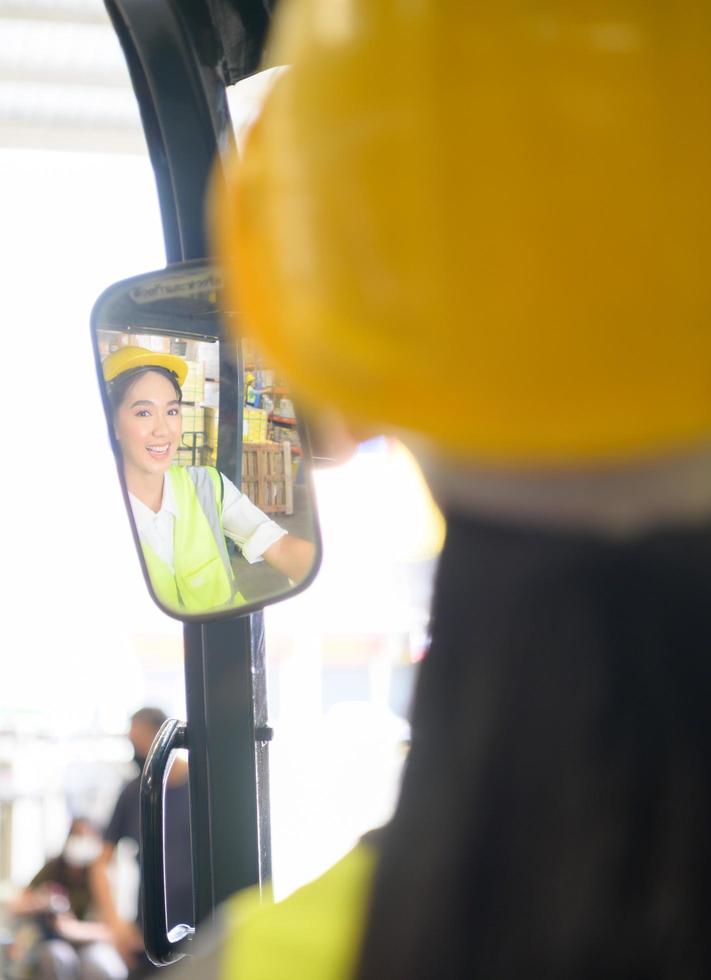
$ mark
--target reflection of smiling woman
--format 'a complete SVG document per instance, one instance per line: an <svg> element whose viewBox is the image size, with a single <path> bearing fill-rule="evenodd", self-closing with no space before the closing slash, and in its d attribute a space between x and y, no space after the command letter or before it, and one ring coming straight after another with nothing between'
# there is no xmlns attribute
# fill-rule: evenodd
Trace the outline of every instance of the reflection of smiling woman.
<svg viewBox="0 0 711 980"><path fill-rule="evenodd" d="M181 439L181 386L187 374L187 364L180 358L129 345L106 357L102 365L112 410L115 435L121 450L125 479L142 548L154 590L163 603L174 608L194 612L244 601L237 589L225 543L225 536L233 540L249 563L263 559L294 581L302 580L314 561L314 545L289 534L263 513L233 483L212 467L181 467L172 463Z"/></svg>

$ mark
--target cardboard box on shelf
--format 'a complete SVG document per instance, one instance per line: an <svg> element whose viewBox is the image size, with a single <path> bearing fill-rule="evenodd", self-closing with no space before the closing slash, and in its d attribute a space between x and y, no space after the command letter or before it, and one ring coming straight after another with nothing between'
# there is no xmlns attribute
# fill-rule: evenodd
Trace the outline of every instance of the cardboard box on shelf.
<svg viewBox="0 0 711 980"><path fill-rule="evenodd" d="M205 424L205 444L202 448L203 465L216 466L218 441L219 419L219 413L217 409L208 406L204 407Z"/></svg>
<svg viewBox="0 0 711 980"><path fill-rule="evenodd" d="M199 403L204 400L205 383L205 370L204 366L201 362L194 360L187 360L188 372L185 382L182 387L183 397L183 401L190 402Z"/></svg>
<svg viewBox="0 0 711 980"><path fill-rule="evenodd" d="M218 380L220 375L219 360L219 342L212 343L202 342L200 345L200 361L204 364L205 370L205 377Z"/></svg>
<svg viewBox="0 0 711 980"><path fill-rule="evenodd" d="M267 438L268 416L266 411L262 409L249 407L245 407L243 417L243 441L247 443L256 443L265 442Z"/></svg>
<svg viewBox="0 0 711 980"><path fill-rule="evenodd" d="M204 406L204 428L206 436L206 443L210 446L216 448L218 443L219 415L218 409L210 406Z"/></svg>
<svg viewBox="0 0 711 980"><path fill-rule="evenodd" d="M279 443L285 442L289 442L293 449L301 450L301 443L298 429L294 426L286 426L275 424L270 424L268 432L268 436L271 441Z"/></svg>
<svg viewBox="0 0 711 980"><path fill-rule="evenodd" d="M211 381L206 375L205 388L203 403L205 406L209 406L215 409L219 408L219 381Z"/></svg>
<svg viewBox="0 0 711 980"><path fill-rule="evenodd" d="M201 406L194 405L183 403L182 408L182 431L181 448L190 447L194 444L198 446L204 445L206 441L205 430L205 409Z"/></svg>
<svg viewBox="0 0 711 980"><path fill-rule="evenodd" d="M274 383L274 371L269 369L262 369L264 368L255 370L255 387L259 390L267 389L273 387Z"/></svg>

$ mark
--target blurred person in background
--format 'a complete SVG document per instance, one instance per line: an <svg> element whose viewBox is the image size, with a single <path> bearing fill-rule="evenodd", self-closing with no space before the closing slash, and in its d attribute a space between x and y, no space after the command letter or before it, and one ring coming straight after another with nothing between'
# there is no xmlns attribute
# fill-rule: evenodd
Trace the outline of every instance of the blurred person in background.
<svg viewBox="0 0 711 980"><path fill-rule="evenodd" d="M110 868L118 843L123 840L133 841L138 855L139 838L140 776L154 739L166 718L165 712L155 707L144 707L132 714L128 735L139 772L121 791L104 834L102 851L91 867L90 877L99 915L108 928L113 941L130 972L131 979L155 971L145 955L141 927L140 894L134 920L126 920L119 914L111 881ZM165 831L166 887L169 928L179 923L193 924L191 853L189 813L188 767L186 760L177 754L170 768L165 796Z"/></svg>
<svg viewBox="0 0 711 980"><path fill-rule="evenodd" d="M122 958L112 944L110 931L104 923L93 920L95 906L88 870L100 853L102 845L100 835L91 822L83 817L74 817L62 852L44 865L13 904L11 910L24 923L22 944L26 947L22 964L14 963L16 974L43 980L125 980L128 972ZM33 940L28 942L31 933Z"/></svg>

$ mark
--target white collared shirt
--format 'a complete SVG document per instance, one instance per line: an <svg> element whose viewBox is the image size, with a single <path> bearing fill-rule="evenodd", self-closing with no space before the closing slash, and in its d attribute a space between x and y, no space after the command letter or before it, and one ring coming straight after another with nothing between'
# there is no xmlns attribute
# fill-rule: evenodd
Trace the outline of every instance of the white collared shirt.
<svg viewBox="0 0 711 980"><path fill-rule="evenodd" d="M221 474L224 490L222 506L222 523L225 536L235 543L246 560L251 564L262 560L263 553L287 532L265 514L227 478ZM154 512L140 500L129 493L129 498L139 537L160 559L173 569L174 541L174 522L179 513L170 482L164 478L163 495L159 512Z"/></svg>

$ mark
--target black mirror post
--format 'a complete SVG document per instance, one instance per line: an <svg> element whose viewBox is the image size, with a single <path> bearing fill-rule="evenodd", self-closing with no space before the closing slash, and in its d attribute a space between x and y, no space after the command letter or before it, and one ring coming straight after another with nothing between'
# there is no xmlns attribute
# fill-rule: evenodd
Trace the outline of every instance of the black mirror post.
<svg viewBox="0 0 711 980"><path fill-rule="evenodd" d="M270 872L270 857L266 699L262 613L234 620L185 626L184 634L193 875L196 924L210 919L216 905L239 888L264 881ZM155 173L168 263L205 257L204 204L206 186L214 159L232 135L224 82L220 75L221 51L206 4L165 0L104 0L124 51L139 106L150 156ZM231 469L238 477L241 455L234 445ZM210 50L196 51L196 38Z"/></svg>

